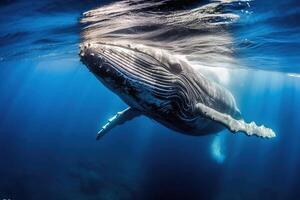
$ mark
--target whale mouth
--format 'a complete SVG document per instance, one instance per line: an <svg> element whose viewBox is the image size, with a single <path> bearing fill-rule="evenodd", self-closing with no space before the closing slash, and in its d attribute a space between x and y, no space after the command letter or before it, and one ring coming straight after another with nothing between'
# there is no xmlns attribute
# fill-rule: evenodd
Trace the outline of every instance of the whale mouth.
<svg viewBox="0 0 300 200"><path fill-rule="evenodd" d="M109 84L109 86L114 88L116 87L129 86L138 88L138 87L156 92L169 92L173 76L172 75L165 64L157 58L153 50L148 49L149 53L136 47L129 46L131 45L99 43L94 44L88 43L80 44L80 52L79 54L82 62L99 78Z"/></svg>

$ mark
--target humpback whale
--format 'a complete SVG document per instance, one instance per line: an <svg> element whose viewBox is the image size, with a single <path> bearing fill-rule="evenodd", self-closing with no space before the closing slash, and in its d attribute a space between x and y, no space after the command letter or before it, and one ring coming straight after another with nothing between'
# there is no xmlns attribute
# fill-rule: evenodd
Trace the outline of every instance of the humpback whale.
<svg viewBox="0 0 300 200"><path fill-rule="evenodd" d="M234 133L238 132L242 132L250 136L252 135L267 138L276 137L273 130L264 126L257 126L255 122L247 123L243 120L234 98L232 94L226 89L220 85L210 80L200 73L196 72L186 60L171 54L164 50L152 47L141 45L126 44L126 43L85 42L80 45L80 59L96 77L107 87L119 96L129 107L124 110L119 112L106 123L97 134L97 139L99 139L113 128L141 115L144 115L154 120L171 129L184 134L198 136L214 134L226 128Z"/></svg>

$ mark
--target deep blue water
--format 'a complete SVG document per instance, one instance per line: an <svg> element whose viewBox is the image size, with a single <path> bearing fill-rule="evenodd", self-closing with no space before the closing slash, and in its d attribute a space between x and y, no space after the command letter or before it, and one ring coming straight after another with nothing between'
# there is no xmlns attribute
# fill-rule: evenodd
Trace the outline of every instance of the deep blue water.
<svg viewBox="0 0 300 200"><path fill-rule="evenodd" d="M191 200L208 199L220 200L251 199L298 199L300 195L299 187L300 183L300 73L300 17L300 4L297 0L263 1L252 1L247 9L239 7L237 11L242 18L231 26L229 32L232 37L236 51L233 56L243 64L241 68L227 69L224 75L229 87L236 99L245 119L255 121L273 128L277 135L275 139L267 140L224 131L217 136L193 137L176 133L145 117L140 117L114 129L100 141L95 140L96 133L106 120L119 111L127 107L116 95L102 85L78 59L78 47L82 26L79 22L83 12L96 7L107 5L110 1L81 1L77 0L57 1L8 1L0 1L0 190L0 199L25 200L46 199L104 199L187 199ZM190 9L207 2L188 1L180 2L160 8L163 13L171 10Z"/></svg>

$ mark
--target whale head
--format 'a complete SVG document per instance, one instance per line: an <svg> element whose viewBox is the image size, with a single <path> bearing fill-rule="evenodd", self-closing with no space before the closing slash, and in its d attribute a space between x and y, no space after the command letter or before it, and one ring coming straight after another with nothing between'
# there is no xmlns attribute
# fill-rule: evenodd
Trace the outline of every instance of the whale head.
<svg viewBox="0 0 300 200"><path fill-rule="evenodd" d="M131 106L141 110L150 110L152 111L161 107L169 102L169 97L173 95L174 89L174 82L183 69L184 62L170 57L170 55L163 51L140 45L138 46L115 44L99 43L95 44L85 43L80 45L80 54L81 60L89 69L102 83L121 97L125 102Z"/></svg>

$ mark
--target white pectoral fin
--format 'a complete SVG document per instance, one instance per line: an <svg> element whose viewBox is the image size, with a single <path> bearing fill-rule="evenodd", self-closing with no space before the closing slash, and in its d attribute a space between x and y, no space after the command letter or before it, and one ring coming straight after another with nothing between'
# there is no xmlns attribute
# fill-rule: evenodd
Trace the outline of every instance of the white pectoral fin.
<svg viewBox="0 0 300 200"><path fill-rule="evenodd" d="M124 110L119 112L111 118L108 121L101 129L98 133L96 139L98 140L103 136L110 130L116 126L120 125L140 115L140 112L130 107Z"/></svg>
<svg viewBox="0 0 300 200"><path fill-rule="evenodd" d="M208 118L212 120L220 123L227 127L230 131L234 133L237 132L243 132L247 135L251 136L253 135L265 138L272 138L276 136L275 132L271 129L264 126L257 126L255 122L248 123L243 120L237 120L230 116L230 115L219 112L201 103L196 103L196 107L201 114Z"/></svg>

